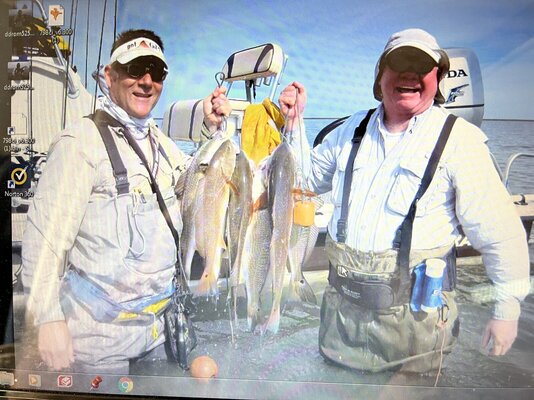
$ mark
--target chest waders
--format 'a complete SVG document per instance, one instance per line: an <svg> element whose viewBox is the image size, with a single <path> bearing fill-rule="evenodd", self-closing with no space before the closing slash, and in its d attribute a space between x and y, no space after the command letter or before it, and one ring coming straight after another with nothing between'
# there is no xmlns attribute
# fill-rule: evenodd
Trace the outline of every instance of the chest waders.
<svg viewBox="0 0 534 400"><path fill-rule="evenodd" d="M438 368L441 348L448 352L458 334L459 326L453 290L455 285L455 262L454 249L447 247L423 251L411 251L411 241L417 203L429 186L450 133L456 117L449 115L446 120L431 156L417 192L406 217L396 233L392 249L381 252L360 252L345 245L346 229L354 160L373 110L369 111L355 131L344 177L341 211L337 226L337 242L328 238L325 248L330 262L329 285L325 290L321 311L321 322L319 334L319 350L327 360L351 368L376 372L397 367L404 364L404 371L425 372ZM443 258L447 264L443 285L444 309L435 313L412 313L409 304L413 278L410 269L429 258Z"/></svg>
<svg viewBox="0 0 534 400"><path fill-rule="evenodd" d="M149 174L152 191L156 196L157 202L174 239L176 247L176 269L174 277L174 289L169 303L165 305L165 346L165 350L169 359L179 364L182 369L189 369L187 363L187 357L197 344L195 330L189 315L193 307L192 298L181 263L180 250L180 240L178 232L174 226L170 215L160 190L143 153L134 138L125 130L124 135L128 143L139 157ZM125 186L122 176L126 175L117 151L110 145L113 140L108 129L102 129L104 121L108 126L112 124L119 124L110 115L101 111L97 111L93 119L97 125L109 155L117 183L117 191L120 185ZM169 161L162 146L158 150Z"/></svg>
<svg viewBox="0 0 534 400"><path fill-rule="evenodd" d="M149 174L151 188L162 214L175 242L177 259L173 283L169 289L142 302L117 303L107 297L105 291L101 290L96 283L92 282L82 273L71 267L71 280L75 280L80 284L76 287L81 289L76 296L87 304L98 304L91 313L96 320L102 322L107 322L135 320L146 320L147 314L153 318L164 313L165 327L165 348L168 358L179 363L182 368L187 369L187 355L196 345L196 335L189 316L192 307L191 296L181 265L181 258L179 252L179 235L174 225L167 206L146 158L136 141L120 123L104 111L98 110L90 117L97 127L109 157L116 183L117 195L123 195L129 193L130 188L126 169L111 133L108 127L121 128L128 143L140 159ZM157 150L171 166L170 160L160 144ZM134 303L135 307L130 306Z"/></svg>

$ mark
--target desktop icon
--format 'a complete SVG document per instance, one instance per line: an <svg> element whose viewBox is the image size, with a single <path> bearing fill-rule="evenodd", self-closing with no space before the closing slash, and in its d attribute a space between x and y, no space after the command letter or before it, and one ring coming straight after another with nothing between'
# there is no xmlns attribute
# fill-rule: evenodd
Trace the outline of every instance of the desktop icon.
<svg viewBox="0 0 534 400"><path fill-rule="evenodd" d="M28 380L29 386L36 387L41 387L42 382L41 381L41 376L37 374L29 374L28 376Z"/></svg>
<svg viewBox="0 0 534 400"><path fill-rule="evenodd" d="M28 179L28 175L26 169L27 168L17 167L12 169L11 174L11 181L13 181L14 182L16 186L21 186L25 184Z"/></svg>
<svg viewBox="0 0 534 400"><path fill-rule="evenodd" d="M64 24L64 8L60 5L49 5L48 17L48 21L50 26L63 26Z"/></svg>
<svg viewBox="0 0 534 400"><path fill-rule="evenodd" d="M14 385L15 381L14 373L10 372L2 371L0 371L0 385L3 385L10 386Z"/></svg>
<svg viewBox="0 0 534 400"><path fill-rule="evenodd" d="M67 388L72 387L73 383L73 377L70 375L59 375L57 378L57 386L61 388Z"/></svg>
<svg viewBox="0 0 534 400"><path fill-rule="evenodd" d="M125 377L121 377L119 380L118 384L118 388L120 392L124 393L128 393L132 391L133 389L133 381L129 378Z"/></svg>
<svg viewBox="0 0 534 400"><path fill-rule="evenodd" d="M92 380L91 385L91 390L95 390L99 388L99 386L103 379L99 376L97 376Z"/></svg>

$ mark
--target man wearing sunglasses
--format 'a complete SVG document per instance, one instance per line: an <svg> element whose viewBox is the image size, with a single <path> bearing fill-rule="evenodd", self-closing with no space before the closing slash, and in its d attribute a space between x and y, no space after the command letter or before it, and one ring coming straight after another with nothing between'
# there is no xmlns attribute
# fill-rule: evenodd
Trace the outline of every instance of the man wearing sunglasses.
<svg viewBox="0 0 534 400"><path fill-rule="evenodd" d="M454 295L456 273L454 244L462 229L472 244L482 255L489 277L494 283L497 295L493 314L483 334L482 346L486 347L491 341L490 354L500 356L509 350L516 337L520 303L529 292L529 266L527 242L521 222L491 160L482 130L462 119L449 120L449 112L440 105L445 102L438 83L448 72L450 61L433 36L420 29L410 29L392 34L375 68L374 96L380 103L377 109L356 113L328 134L302 162L310 188L318 193L331 192L335 210L329 225L325 248L330 264L329 282L323 298L319 336L320 351L324 358L342 366L369 371L379 371L403 366L404 371L427 372L437 369L441 361L441 352L449 352L459 332L459 321ZM297 128L295 109L303 110L306 102L305 88L295 81L280 94L281 113L289 113L291 127ZM446 266L442 273L429 273L437 265ZM307 149L307 141L300 138Z"/></svg>
<svg viewBox="0 0 534 400"><path fill-rule="evenodd" d="M154 181L158 187L175 230L180 232L182 222L174 189L190 158L179 150L174 142L160 131L150 113L160 97L168 70L161 39L154 32L146 30L129 30L119 35L112 48L110 62L95 74L103 95L97 99L97 112L64 131L55 138L48 155L47 166L40 179L34 201L28 213L28 222L23 241L23 283L29 292L28 307L38 327L39 352L45 364L53 370L68 368L75 371L128 373L130 361L142 357L164 357L163 344L165 340L162 314L174 289L173 280L177 253L174 238L161 210ZM203 101L204 123L207 129L215 130L231 110L224 88L217 88Z"/></svg>

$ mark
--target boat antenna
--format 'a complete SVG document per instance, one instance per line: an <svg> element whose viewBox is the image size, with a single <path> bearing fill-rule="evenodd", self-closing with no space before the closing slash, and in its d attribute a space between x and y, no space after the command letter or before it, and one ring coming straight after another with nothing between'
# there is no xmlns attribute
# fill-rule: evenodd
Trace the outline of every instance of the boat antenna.
<svg viewBox="0 0 534 400"><path fill-rule="evenodd" d="M88 5L87 10L86 32L86 37L85 58L85 73L84 78L85 87L87 87L87 76L88 60L88 56L89 36L89 32L90 12L91 7L90 9L91 0L88 0L87 5Z"/></svg>
<svg viewBox="0 0 534 400"><path fill-rule="evenodd" d="M114 9L114 27L113 38L113 42L116 38L117 34L117 18L118 4L118 0L115 0Z"/></svg>
<svg viewBox="0 0 534 400"><path fill-rule="evenodd" d="M102 47L104 31L105 21L106 12L107 4L107 0L105 0L104 3L103 13L102 18L101 30L99 48L99 52L97 64L96 68L97 72L100 67L101 58L102 52ZM93 108L93 113L94 113L96 106L96 101L98 86L99 85L95 83L94 97Z"/></svg>
<svg viewBox="0 0 534 400"><path fill-rule="evenodd" d="M67 106L68 88L68 81L69 75L68 71L69 71L70 64L74 62L73 54L71 44L71 39L69 35L67 50L68 52L70 49L72 57L69 55L66 56L66 64L64 92L63 100L62 119L62 129L65 129L66 123ZM72 26L74 11L74 4L71 5L70 20L69 20L71 31L73 26ZM77 3L77 0L74 2Z"/></svg>
<svg viewBox="0 0 534 400"><path fill-rule="evenodd" d="M78 16L77 8L78 10L78 0L74 0L73 4L71 8L71 15L70 20L71 24L72 34L69 38L69 43L68 45L71 52L70 57L71 55L71 64L74 65L74 53L76 34L77 14ZM74 23L72 23L73 19L73 15L74 17ZM71 44L71 36L72 38L72 47Z"/></svg>

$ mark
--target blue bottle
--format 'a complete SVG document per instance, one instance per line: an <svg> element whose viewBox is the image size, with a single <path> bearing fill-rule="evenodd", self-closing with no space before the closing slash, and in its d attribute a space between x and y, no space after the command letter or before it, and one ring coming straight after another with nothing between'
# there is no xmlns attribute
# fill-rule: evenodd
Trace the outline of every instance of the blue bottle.
<svg viewBox="0 0 534 400"><path fill-rule="evenodd" d="M413 272L415 276L415 281L412 289L412 293L410 303L410 307L412 311L417 312L421 311L421 305L423 288L423 284L425 275L425 271L426 267L425 263L421 263L415 267Z"/></svg>
<svg viewBox="0 0 534 400"><path fill-rule="evenodd" d="M441 298L443 280L443 276L446 265L445 261L438 259L428 259L426 262L426 267L423 286L421 304L421 310L430 313L437 311L438 308L442 306L442 296Z"/></svg>

